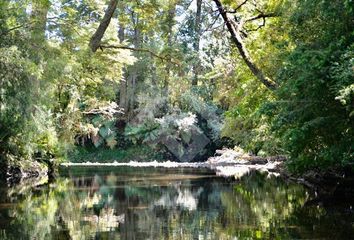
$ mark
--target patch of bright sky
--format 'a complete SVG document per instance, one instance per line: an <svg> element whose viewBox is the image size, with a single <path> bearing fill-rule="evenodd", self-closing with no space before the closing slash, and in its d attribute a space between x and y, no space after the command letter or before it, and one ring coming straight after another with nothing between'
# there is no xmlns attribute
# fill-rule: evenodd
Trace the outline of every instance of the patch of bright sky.
<svg viewBox="0 0 354 240"><path fill-rule="evenodd" d="M207 53L205 52L205 48L208 48L210 46L220 49L224 47L224 41L220 38L218 39L213 36L210 31L205 31L206 26L204 25L201 30L202 34L200 38L200 50L199 54L203 65L206 66L211 63L207 60L209 58ZM197 0L192 0L187 9L182 6L177 6L177 13L182 13L177 15L175 18L177 24L176 24L175 28L177 29L181 27L186 22L188 15L192 14L196 14L197 8ZM215 22L214 26L222 26L223 20L218 16L219 19ZM208 6L215 7L210 0ZM205 18L205 20L209 20L214 21L213 17L209 18ZM202 7L205 7L206 1L202 1ZM220 64L220 58L214 63ZM187 45L192 49L192 42ZM208 25L213 23L211 22L206 24ZM212 67L211 65L207 67Z"/></svg>

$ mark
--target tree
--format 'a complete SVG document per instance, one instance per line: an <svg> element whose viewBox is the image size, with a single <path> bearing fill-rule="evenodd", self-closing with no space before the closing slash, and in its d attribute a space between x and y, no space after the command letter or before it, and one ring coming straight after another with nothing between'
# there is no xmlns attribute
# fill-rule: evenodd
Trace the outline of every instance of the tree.
<svg viewBox="0 0 354 240"><path fill-rule="evenodd" d="M194 34L194 39L195 37L193 44L195 52L197 56L197 59L195 64L194 65L194 77L192 81L192 85L195 86L198 84L198 76L200 69L199 51L200 49L201 26L202 24L201 20L202 10L202 0L197 0L196 3L196 10L195 25L194 29L195 33Z"/></svg>
<svg viewBox="0 0 354 240"><path fill-rule="evenodd" d="M235 13L248 1L246 0L238 6L232 11L228 11L222 4L220 0L214 0L219 12L223 19L227 27L230 34L231 34L231 38L233 42L237 48L240 54L248 67L258 80L264 84L268 89L273 90L277 88L277 84L272 80L265 76L259 67L255 64L242 40L242 34L245 34L244 24L258 19L263 19L265 24L265 18L269 17L273 17L276 15L273 13L263 13L262 11L258 10L260 12L258 15L245 19L238 19L236 16L235 20L228 16L229 12Z"/></svg>
<svg viewBox="0 0 354 240"><path fill-rule="evenodd" d="M111 0L106 10L103 18L101 21L99 26L93 36L91 37L89 45L92 51L95 52L100 47L101 41L103 37L105 32L111 21L113 15L116 9L118 1L116 0Z"/></svg>
<svg viewBox="0 0 354 240"><path fill-rule="evenodd" d="M352 96L349 90L353 84L353 63L349 60L353 53L353 7L349 4L345 4L341 1L314 1L296 1L296 8L287 9L291 14L289 20L290 25L288 29L291 41L296 45L287 57L280 73L280 79L282 83L277 95L278 100L265 106L273 120L273 130L282 141L283 147L290 154L293 170L303 171L309 169L318 167L325 168L353 163L353 119L347 104L348 100L343 102L339 101L342 89L347 89L347 97Z"/></svg>
<svg viewBox="0 0 354 240"><path fill-rule="evenodd" d="M165 74L163 83L163 87L165 92L165 95L168 96L169 86L170 82L171 68L171 56L173 44L173 28L175 21L174 19L175 15L176 8L176 4L174 0L169 0L168 3L166 12L167 12L164 24L166 24L165 30L164 32L167 50L168 50L167 54L168 62L170 62L166 64L165 70Z"/></svg>

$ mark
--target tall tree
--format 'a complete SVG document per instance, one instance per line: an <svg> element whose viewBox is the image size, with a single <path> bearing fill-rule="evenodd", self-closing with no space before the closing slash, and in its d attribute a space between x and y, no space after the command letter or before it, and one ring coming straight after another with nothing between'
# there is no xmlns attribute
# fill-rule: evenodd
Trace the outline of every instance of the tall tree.
<svg viewBox="0 0 354 240"><path fill-rule="evenodd" d="M196 12L195 21L194 34L194 38L193 45L196 56L196 58L195 63L193 67L194 75L192 82L193 87L194 86L198 84L198 76L200 69L199 51L200 47L201 27L202 21L201 23L202 5L202 0L197 0L196 3Z"/></svg>
<svg viewBox="0 0 354 240"><path fill-rule="evenodd" d="M50 1L48 0L33 0L32 3L32 9L30 17L31 27L30 26L31 32L31 37L32 41L31 43L36 53L38 49L42 48L45 41L45 33L47 21L47 17L50 6Z"/></svg>
<svg viewBox="0 0 354 240"><path fill-rule="evenodd" d="M30 28L31 37L30 42L30 52L31 58L35 64L39 65L45 51L46 39L45 34L47 22L47 17L50 6L50 0L32 0L32 10L30 16L31 27ZM32 77L33 85L34 100L39 100L41 88L41 80L37 77ZM32 111L35 111L34 105Z"/></svg>
<svg viewBox="0 0 354 240"><path fill-rule="evenodd" d="M127 109L127 89L126 72L125 74L126 69L123 69L124 72L120 80L119 99L119 106L125 110ZM125 29L123 24L121 22L119 25L118 36L120 43L123 43L125 39Z"/></svg>
<svg viewBox="0 0 354 240"><path fill-rule="evenodd" d="M163 84L163 86L166 96L168 96L171 73L172 64L171 63L171 56L173 44L173 35L174 37L173 31L173 27L175 23L174 18L175 18L176 10L176 4L174 0L170 0L168 3L168 7L167 11L166 20L165 24L166 24L165 32L167 49L168 49L168 53L167 58L168 60L166 64L165 70L165 74Z"/></svg>
<svg viewBox="0 0 354 240"><path fill-rule="evenodd" d="M133 112L135 103L136 88L138 76L138 68L139 66L137 61L134 65L129 68L128 76L127 81L127 104L126 114L128 115L128 119L130 118ZM131 18L133 25L133 34L132 39L134 47L134 48L139 49L141 44L141 30L139 29L140 19L139 14L134 12L131 13Z"/></svg>

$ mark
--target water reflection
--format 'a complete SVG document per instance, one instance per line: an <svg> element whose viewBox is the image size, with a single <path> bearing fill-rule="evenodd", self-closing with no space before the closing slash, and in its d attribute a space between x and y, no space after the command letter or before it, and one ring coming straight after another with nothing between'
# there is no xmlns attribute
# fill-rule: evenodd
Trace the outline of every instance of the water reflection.
<svg viewBox="0 0 354 240"><path fill-rule="evenodd" d="M140 169L132 168L101 169L73 168L62 172L62 177L52 184L20 191L12 189L0 189L0 239L153 239L319 239L346 239L354 234L354 217L352 211L342 212L337 210L333 211L316 206L303 206L310 196L300 185L285 183L279 179L256 173L244 177L238 182L216 177L207 170L183 169Z"/></svg>

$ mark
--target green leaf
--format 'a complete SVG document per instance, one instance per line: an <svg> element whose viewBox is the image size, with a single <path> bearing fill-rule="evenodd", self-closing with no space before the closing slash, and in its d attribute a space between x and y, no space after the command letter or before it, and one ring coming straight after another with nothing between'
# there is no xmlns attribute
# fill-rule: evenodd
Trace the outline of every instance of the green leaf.
<svg viewBox="0 0 354 240"><path fill-rule="evenodd" d="M94 117L91 121L94 126L97 127L101 126L102 124L103 118L99 115L95 117Z"/></svg>
<svg viewBox="0 0 354 240"><path fill-rule="evenodd" d="M99 131L100 136L102 136L102 138L107 138L105 137L109 136L110 129L107 127L101 127Z"/></svg>

